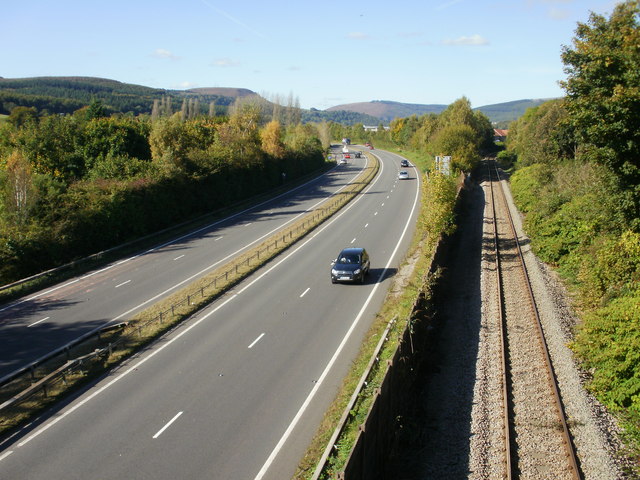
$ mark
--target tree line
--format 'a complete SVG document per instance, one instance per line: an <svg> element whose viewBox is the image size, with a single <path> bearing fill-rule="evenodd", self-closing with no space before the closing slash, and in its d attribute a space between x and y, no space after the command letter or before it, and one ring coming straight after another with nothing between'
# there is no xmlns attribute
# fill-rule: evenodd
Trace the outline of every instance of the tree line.
<svg viewBox="0 0 640 480"><path fill-rule="evenodd" d="M516 202L525 215L525 226L537 255L546 262L557 267L571 289L582 318L572 346L590 377L589 387L610 410L617 413L635 445L636 459L640 443L640 49L640 6L637 0L628 0L617 5L609 18L592 13L587 23L579 23L572 45L563 47L562 58L568 78L561 83L566 93L565 98L550 101L527 111L525 115L510 125L506 150L498 155L504 166L513 166L512 189Z"/></svg>
<svg viewBox="0 0 640 480"><path fill-rule="evenodd" d="M68 115L41 115L35 108L15 107L6 122L0 122L0 284L5 284L46 269L224 207L280 185L285 177L288 182L323 167L328 140L318 127L296 123L285 124L265 112L260 104L240 102L225 116L187 115L181 110L153 119L149 116L110 115L98 100Z"/></svg>

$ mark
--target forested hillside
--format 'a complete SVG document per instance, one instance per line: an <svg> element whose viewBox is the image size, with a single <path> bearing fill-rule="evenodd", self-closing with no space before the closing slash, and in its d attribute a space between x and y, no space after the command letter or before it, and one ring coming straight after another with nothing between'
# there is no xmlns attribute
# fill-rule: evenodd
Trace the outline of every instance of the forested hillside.
<svg viewBox="0 0 640 480"><path fill-rule="evenodd" d="M420 116L432 113L438 114L446 109L448 105L432 104L412 104L389 101L375 101L340 105L329 108L326 112L347 111L369 115L378 118L378 122L362 122L371 125L377 125L380 121L386 124L397 118L404 118L412 116ZM526 109L542 103L546 100L534 99L527 99L477 107L473 109L483 113L494 123L500 124L500 128L506 128L506 124L520 117Z"/></svg>
<svg viewBox="0 0 640 480"><path fill-rule="evenodd" d="M532 240L532 247L541 259L557 268L572 290L581 319L573 346L590 378L589 387L608 408L617 414L636 446L635 457L640 460L640 323L640 53L640 2L629 0L618 5L609 19L592 13L587 24L579 24L572 45L563 48L562 59L569 77L561 84L566 92L566 98L547 102L530 110L510 127L506 151L498 155L505 166L513 165L512 188L518 206L525 215L525 227Z"/></svg>
<svg viewBox="0 0 640 480"><path fill-rule="evenodd" d="M185 99L198 101L199 113L208 114L211 104L221 107L228 107L239 97L245 96L247 93L230 91L231 95L224 95L225 92L212 93L205 91L184 91L157 89L105 79L89 77L38 77L21 79L8 79L0 78L0 114L9 114L15 106L35 107L39 112L70 114L95 100L101 101L107 113L151 114L154 102L164 98L169 99L172 111L179 111Z"/></svg>
<svg viewBox="0 0 640 480"><path fill-rule="evenodd" d="M251 90L240 88L195 88L187 90L171 90L157 89L105 79L89 77L38 77L36 78L14 79L0 78L0 114L8 114L16 107L34 107L39 113L52 114L70 114L94 101L101 101L106 114L119 113L136 115L145 114L152 115L161 106L164 111L176 112L185 108L185 102L191 110L197 110L197 114L225 114L227 110L236 100L259 96ZM298 108L294 98L288 98L285 108L295 108L299 110L302 123L336 122L348 125L359 123L378 125L381 119L352 111L323 111L315 109L306 110ZM282 103L277 97L272 103L266 99L260 100L271 109L278 109L277 103Z"/></svg>

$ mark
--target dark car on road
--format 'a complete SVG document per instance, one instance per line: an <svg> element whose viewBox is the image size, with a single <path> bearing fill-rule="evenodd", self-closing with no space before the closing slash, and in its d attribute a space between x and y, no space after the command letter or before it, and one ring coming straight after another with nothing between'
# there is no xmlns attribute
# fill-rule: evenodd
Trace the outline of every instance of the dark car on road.
<svg viewBox="0 0 640 480"><path fill-rule="evenodd" d="M401 159L400 166L403 167L409 167L409 163L408 160L404 159L402 161Z"/></svg>
<svg viewBox="0 0 640 480"><path fill-rule="evenodd" d="M356 247L350 247L342 250L336 259L332 262L331 275L331 283L342 282L357 282L364 283L365 277L368 273L370 268L370 263L369 256L364 248Z"/></svg>

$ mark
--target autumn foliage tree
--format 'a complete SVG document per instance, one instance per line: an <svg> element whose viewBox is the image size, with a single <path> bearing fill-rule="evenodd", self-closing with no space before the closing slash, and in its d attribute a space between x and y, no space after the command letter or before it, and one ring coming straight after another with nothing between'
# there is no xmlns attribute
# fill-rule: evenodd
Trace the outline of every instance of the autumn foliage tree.
<svg viewBox="0 0 640 480"><path fill-rule="evenodd" d="M16 150L9 156L6 166L5 201L5 207L11 214L16 224L23 224L27 220L30 208L34 205L35 201L36 191L33 185L32 176L32 168L29 162L20 151Z"/></svg>
<svg viewBox="0 0 640 480"><path fill-rule="evenodd" d="M282 138L282 129L280 123L276 120L272 120L264 126L264 127L260 132L262 150L269 155L275 158L282 158L285 153L285 147Z"/></svg>

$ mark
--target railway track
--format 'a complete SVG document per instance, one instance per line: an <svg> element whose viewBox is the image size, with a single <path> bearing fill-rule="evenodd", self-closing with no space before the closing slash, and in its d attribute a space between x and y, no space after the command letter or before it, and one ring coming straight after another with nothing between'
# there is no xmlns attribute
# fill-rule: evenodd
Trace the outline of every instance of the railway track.
<svg viewBox="0 0 640 480"><path fill-rule="evenodd" d="M523 256L496 164L492 161L488 166L490 201L493 220L496 283L501 331L502 356L501 360L503 381L502 389L505 479L583 479L552 363Z"/></svg>

